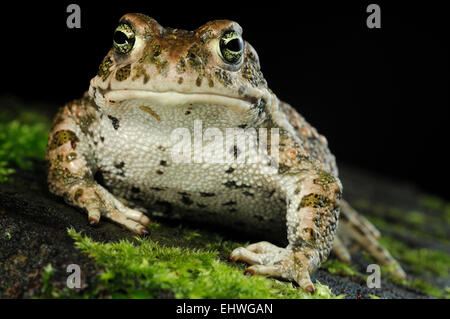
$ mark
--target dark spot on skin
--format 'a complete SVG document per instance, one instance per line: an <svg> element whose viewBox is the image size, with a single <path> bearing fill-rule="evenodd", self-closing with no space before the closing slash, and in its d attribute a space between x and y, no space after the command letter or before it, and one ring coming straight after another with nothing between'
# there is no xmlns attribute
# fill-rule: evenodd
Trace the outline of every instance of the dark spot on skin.
<svg viewBox="0 0 450 319"><path fill-rule="evenodd" d="M72 174L67 168L63 168L58 167L50 169L49 174L49 179L52 179L57 180L62 182L66 185L73 185L82 181L84 181L83 180L80 176ZM66 198L69 199L70 201L70 198Z"/></svg>
<svg viewBox="0 0 450 319"><path fill-rule="evenodd" d="M210 77L208 84L210 88L211 86L211 88L214 87L214 83L212 79Z"/></svg>
<svg viewBox="0 0 450 319"><path fill-rule="evenodd" d="M204 74L204 69L210 55L210 54L209 50L205 49L204 47L197 44L193 44L189 49L186 58L191 67L195 70L201 75Z"/></svg>
<svg viewBox="0 0 450 319"><path fill-rule="evenodd" d="M258 115L262 115L260 114L264 113L266 106L266 100L262 98L260 99L259 99L257 104L256 107L258 111Z"/></svg>
<svg viewBox="0 0 450 319"><path fill-rule="evenodd" d="M83 179L85 180L89 179L93 179L92 173L90 171L86 171L84 175L83 174Z"/></svg>
<svg viewBox="0 0 450 319"><path fill-rule="evenodd" d="M185 115L187 115L191 114L191 111L187 110L185 113Z"/></svg>
<svg viewBox="0 0 450 319"><path fill-rule="evenodd" d="M108 117L111 121L114 129L117 130L119 128L120 124L119 120L116 118L110 115L108 115Z"/></svg>
<svg viewBox="0 0 450 319"><path fill-rule="evenodd" d="M161 191L164 189L156 187L152 187L149 189L156 191Z"/></svg>
<svg viewBox="0 0 450 319"><path fill-rule="evenodd" d="M150 52L145 57L141 58L152 63L156 66L158 70L163 76L167 76L168 68L168 61L163 59L162 57L162 53L163 49L159 44L154 44L156 45L153 45Z"/></svg>
<svg viewBox="0 0 450 319"><path fill-rule="evenodd" d="M241 95L243 95L245 91L245 87L243 86L241 86L238 90L238 94Z"/></svg>
<svg viewBox="0 0 450 319"><path fill-rule="evenodd" d="M162 175L163 173L163 171L159 170L158 170L155 172L159 175Z"/></svg>
<svg viewBox="0 0 450 319"><path fill-rule="evenodd" d="M159 115L149 107L144 105L139 107L139 108L145 112L146 112L152 116L159 122L161 121L161 119Z"/></svg>
<svg viewBox="0 0 450 319"><path fill-rule="evenodd" d="M201 86L202 82L202 78L201 77L197 77L196 82L196 84L199 88Z"/></svg>
<svg viewBox="0 0 450 319"><path fill-rule="evenodd" d="M230 167L225 171L225 173L230 174L234 172L236 170L234 168Z"/></svg>
<svg viewBox="0 0 450 319"><path fill-rule="evenodd" d="M125 164L123 161L119 163L115 163L114 166L115 168L119 170L119 172L115 173L119 176L125 176L125 171L123 169L125 165Z"/></svg>
<svg viewBox="0 0 450 319"><path fill-rule="evenodd" d="M99 184L103 186L105 185L105 183L103 171L99 170L95 173L94 178L97 182Z"/></svg>
<svg viewBox="0 0 450 319"><path fill-rule="evenodd" d="M125 165L125 164L122 160L122 162L114 164L114 166L118 169L122 169Z"/></svg>
<svg viewBox="0 0 450 319"><path fill-rule="evenodd" d="M101 77L104 82L109 75L110 73L110 67L111 67L113 63L111 59L109 57L105 57L99 67L97 75Z"/></svg>
<svg viewBox="0 0 450 319"><path fill-rule="evenodd" d="M79 140L75 133L73 131L69 130L62 130L58 131L53 135L52 140L49 146L49 150L53 150L61 146L70 141L72 149L76 150L76 145Z"/></svg>
<svg viewBox="0 0 450 319"><path fill-rule="evenodd" d="M130 76L131 70L131 65L129 64L117 70L115 76L116 80L121 81L125 80Z"/></svg>
<svg viewBox="0 0 450 319"><path fill-rule="evenodd" d="M75 193L74 196L74 200L78 202L78 200L83 194L83 189L79 188L78 188Z"/></svg>
<svg viewBox="0 0 450 319"><path fill-rule="evenodd" d="M247 191L243 191L242 194L246 196L253 197L254 197L254 194L251 193Z"/></svg>
<svg viewBox="0 0 450 319"><path fill-rule="evenodd" d="M298 208L298 210L299 210L304 207L308 207L319 208L331 205L332 201L328 198L322 195L316 193L312 193L307 195L303 196Z"/></svg>
<svg viewBox="0 0 450 319"><path fill-rule="evenodd" d="M313 229L309 227L302 229L302 231L304 235L304 237L310 241L314 241L316 239L316 235Z"/></svg>
<svg viewBox="0 0 450 319"><path fill-rule="evenodd" d="M248 185L243 184L239 185L237 185L235 181L227 181L227 182L223 184L225 186L229 188L237 188L235 189L244 188L250 188L250 186Z"/></svg>
<svg viewBox="0 0 450 319"><path fill-rule="evenodd" d="M320 227L320 220L321 222L320 217L321 216L317 216L312 219L312 220L314 223L316 227Z"/></svg>
<svg viewBox="0 0 450 319"><path fill-rule="evenodd" d="M200 37L200 41L201 39L202 43L206 44L207 43L211 40L213 32L210 30L205 31Z"/></svg>
<svg viewBox="0 0 450 319"><path fill-rule="evenodd" d="M181 85L183 82L183 77L179 77L177 82L179 82L177 83Z"/></svg>
<svg viewBox="0 0 450 319"><path fill-rule="evenodd" d="M215 74L216 77L220 83L226 87L232 84L232 78L229 72L225 71L221 69L216 69Z"/></svg>
<svg viewBox="0 0 450 319"><path fill-rule="evenodd" d="M77 155L76 153L73 152L69 153L66 157L66 161L69 162L70 162L76 159Z"/></svg>
<svg viewBox="0 0 450 319"><path fill-rule="evenodd" d="M182 57L177 63L177 72L180 73L184 73L186 70L186 63L184 58Z"/></svg>
<svg viewBox="0 0 450 319"><path fill-rule="evenodd" d="M275 192L275 190L271 190L273 191L269 192L267 197L265 198L269 198L272 197Z"/></svg>
<svg viewBox="0 0 450 319"><path fill-rule="evenodd" d="M134 193L140 193L140 188L138 187L133 186L131 189L131 192Z"/></svg>
<svg viewBox="0 0 450 319"><path fill-rule="evenodd" d="M165 160L161 160L160 163L161 166L167 166L167 162Z"/></svg>
<svg viewBox="0 0 450 319"><path fill-rule="evenodd" d="M102 136L100 136L101 143L102 142L104 142L105 138Z"/></svg>
<svg viewBox="0 0 450 319"><path fill-rule="evenodd" d="M282 163L279 163L278 172L279 174L283 174L291 169L291 166L286 165Z"/></svg>
<svg viewBox="0 0 450 319"><path fill-rule="evenodd" d="M135 74L132 79L134 81L142 76L143 76L143 83L145 84L150 80L150 76L148 75L146 69L141 65L143 64L139 64L134 67L135 73Z"/></svg>
<svg viewBox="0 0 450 319"><path fill-rule="evenodd" d="M165 148L163 146L159 145L157 148L162 151L165 151Z"/></svg>
<svg viewBox="0 0 450 319"><path fill-rule="evenodd" d="M326 187L336 182L336 179L330 174L322 170L319 170L318 172L319 176L313 180L314 184L321 185L325 187Z"/></svg>
<svg viewBox="0 0 450 319"><path fill-rule="evenodd" d="M193 201L187 196L183 195L181 200L183 204L187 205L188 206L192 205L193 203Z"/></svg>
<svg viewBox="0 0 450 319"><path fill-rule="evenodd" d="M238 204L234 201L229 201L221 205L226 206L230 206Z"/></svg>
<svg viewBox="0 0 450 319"><path fill-rule="evenodd" d="M242 124L237 126L240 127L238 128L245 129L247 126L247 124Z"/></svg>
<svg viewBox="0 0 450 319"><path fill-rule="evenodd" d="M295 195L298 195L300 193L300 189L298 188L296 188L294 192Z"/></svg>
<svg viewBox="0 0 450 319"><path fill-rule="evenodd" d="M241 152L240 151L236 145L234 146L230 149L230 154L233 154L235 159L237 159Z"/></svg>
<svg viewBox="0 0 450 319"><path fill-rule="evenodd" d="M215 196L215 193L200 192L200 196L203 197L211 197Z"/></svg>

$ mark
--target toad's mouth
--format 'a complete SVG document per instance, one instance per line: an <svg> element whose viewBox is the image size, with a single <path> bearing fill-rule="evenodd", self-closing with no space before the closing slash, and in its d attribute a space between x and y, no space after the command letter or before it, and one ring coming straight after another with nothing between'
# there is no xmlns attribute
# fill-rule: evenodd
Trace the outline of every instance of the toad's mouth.
<svg viewBox="0 0 450 319"><path fill-rule="evenodd" d="M93 94L97 103L100 96L103 100L101 104L112 106L116 105L122 101L129 100L142 100L152 104L156 104L162 106L180 106L188 104L205 104L222 105L236 111L245 111L254 107L259 103L258 98L243 98L224 95L211 93L186 92L168 91L159 92L155 91L137 90L99 90Z"/></svg>

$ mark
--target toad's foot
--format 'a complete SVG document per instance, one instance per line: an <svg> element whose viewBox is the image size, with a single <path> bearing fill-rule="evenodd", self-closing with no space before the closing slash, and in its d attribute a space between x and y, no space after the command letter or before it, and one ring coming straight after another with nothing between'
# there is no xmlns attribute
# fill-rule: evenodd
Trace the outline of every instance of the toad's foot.
<svg viewBox="0 0 450 319"><path fill-rule="evenodd" d="M341 200L341 209L340 222L338 232L334 242L333 251L340 260L347 263L351 262L350 254L346 247L345 242L352 241L356 242L360 246L379 262L382 266L386 266L391 274L397 278L403 279L407 276L399 264L385 248L381 246L378 240L380 236L380 232L366 219L352 208L346 201Z"/></svg>
<svg viewBox="0 0 450 319"><path fill-rule="evenodd" d="M229 258L233 261L241 260L253 266L246 268L246 273L253 275L262 275L294 281L298 283L300 287L312 294L315 290L310 278L310 272L317 267L320 262L318 253L315 249L305 246L293 249L289 248L280 248L268 242L263 241L245 247L241 247L234 249Z"/></svg>
<svg viewBox="0 0 450 319"><path fill-rule="evenodd" d="M98 224L101 215L109 219L125 228L130 230L135 233L140 235L144 235L148 233L146 226L150 223L150 219L141 212L126 206L100 185L96 184L82 188L78 188L74 197L74 200L79 207L83 208L87 211L90 224Z"/></svg>

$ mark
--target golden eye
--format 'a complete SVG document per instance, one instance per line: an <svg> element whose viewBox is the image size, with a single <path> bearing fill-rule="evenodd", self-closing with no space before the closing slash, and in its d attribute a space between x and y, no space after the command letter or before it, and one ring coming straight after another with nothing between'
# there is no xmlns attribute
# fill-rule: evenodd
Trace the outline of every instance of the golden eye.
<svg viewBox="0 0 450 319"><path fill-rule="evenodd" d="M235 64L239 63L242 57L244 45L242 38L236 31L230 30L223 33L219 43L220 54L223 60L228 63Z"/></svg>
<svg viewBox="0 0 450 319"><path fill-rule="evenodd" d="M130 25L125 23L121 23L116 29L114 33L113 42L114 46L118 52L122 53L123 54L129 53L132 49L134 45L135 41L135 33L131 26Z"/></svg>

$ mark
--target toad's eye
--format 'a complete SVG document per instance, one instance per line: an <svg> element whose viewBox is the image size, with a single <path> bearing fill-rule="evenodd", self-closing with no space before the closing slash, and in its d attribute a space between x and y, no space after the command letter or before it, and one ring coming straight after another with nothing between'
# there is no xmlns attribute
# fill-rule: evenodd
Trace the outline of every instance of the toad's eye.
<svg viewBox="0 0 450 319"><path fill-rule="evenodd" d="M132 49L134 45L135 41L135 35L134 31L131 26L125 23L121 23L116 29L114 34L113 41L114 46L118 52L125 54L130 52Z"/></svg>
<svg viewBox="0 0 450 319"><path fill-rule="evenodd" d="M232 64L236 64L240 62L242 57L244 45L242 38L237 32L230 30L224 33L221 38L219 44L219 51L222 58L225 62Z"/></svg>

